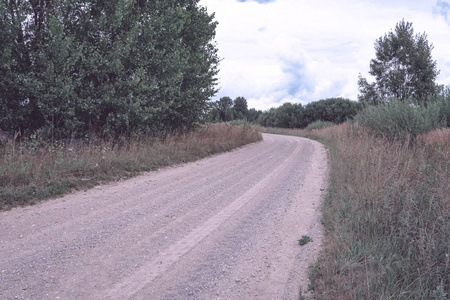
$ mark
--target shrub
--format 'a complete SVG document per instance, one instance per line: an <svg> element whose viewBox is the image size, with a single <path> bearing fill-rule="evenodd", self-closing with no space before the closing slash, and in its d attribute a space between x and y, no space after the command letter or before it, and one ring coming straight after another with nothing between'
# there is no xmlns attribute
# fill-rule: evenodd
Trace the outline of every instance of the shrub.
<svg viewBox="0 0 450 300"><path fill-rule="evenodd" d="M376 106L369 106L364 109L355 116L355 120L362 126L370 129L378 136L383 136L390 140L398 139L402 141L413 140L419 135L434 129L445 127L446 121L442 115L439 103L432 103L426 107L400 102L396 100L392 100L388 104L384 104Z"/></svg>
<svg viewBox="0 0 450 300"><path fill-rule="evenodd" d="M445 125L446 127L450 127L450 87L447 87L441 94L437 96L432 99L431 100L432 104L434 101L439 107L440 115L441 119L446 120L446 124Z"/></svg>
<svg viewBox="0 0 450 300"><path fill-rule="evenodd" d="M307 126L307 128L308 130L319 129L336 125L335 123L327 121L315 121L311 123Z"/></svg>

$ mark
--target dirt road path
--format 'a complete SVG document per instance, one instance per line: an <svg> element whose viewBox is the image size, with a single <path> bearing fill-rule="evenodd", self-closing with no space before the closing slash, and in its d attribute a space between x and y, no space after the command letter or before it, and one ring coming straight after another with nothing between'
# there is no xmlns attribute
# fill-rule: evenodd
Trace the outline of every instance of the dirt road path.
<svg viewBox="0 0 450 300"><path fill-rule="evenodd" d="M0 213L0 299L258 299L297 299L300 286L307 287L307 265L313 261L321 242L318 210L326 183L326 152L319 143L295 137L264 135L264 141L193 163L144 174L140 177L79 192L34 206ZM315 241L300 247L297 240L303 235L309 235Z"/></svg>

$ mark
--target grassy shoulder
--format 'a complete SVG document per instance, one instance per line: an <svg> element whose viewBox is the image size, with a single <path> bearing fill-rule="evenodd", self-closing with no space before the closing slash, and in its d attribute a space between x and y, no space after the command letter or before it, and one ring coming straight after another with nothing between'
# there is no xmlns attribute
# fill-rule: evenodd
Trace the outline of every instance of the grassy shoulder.
<svg viewBox="0 0 450 300"><path fill-rule="evenodd" d="M450 292L450 144L450 129L439 129L418 136L414 143L404 143L377 137L360 127L346 123L341 125L315 130L297 130L271 129L266 132L289 134L326 141L329 151L331 167L329 192L323 204L323 222L325 233L324 248L318 260L310 269L311 288L314 292L316 299L448 299Z"/></svg>
<svg viewBox="0 0 450 300"><path fill-rule="evenodd" d="M238 126L227 124L207 124L195 131L184 135L176 135L168 136L163 139L136 139L121 145L110 143L93 143L76 147L64 145L56 146L37 146L33 143L13 144L0 148L0 210L9 209L13 207L33 204L39 201L53 197L60 196L73 190L88 188L98 184L134 176L144 171L150 171L163 167L197 160L218 153L227 151L262 139L260 132L254 128L247 125Z"/></svg>

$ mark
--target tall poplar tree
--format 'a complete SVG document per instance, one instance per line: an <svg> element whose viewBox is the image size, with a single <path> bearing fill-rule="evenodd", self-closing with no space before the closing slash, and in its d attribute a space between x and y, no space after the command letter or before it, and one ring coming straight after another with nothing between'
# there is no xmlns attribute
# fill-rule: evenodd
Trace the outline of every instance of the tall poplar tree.
<svg viewBox="0 0 450 300"><path fill-rule="evenodd" d="M360 75L358 83L360 93L358 97L361 102L371 104L377 104L385 102L390 98L395 98L402 102L411 101L415 101L422 104L426 104L429 96L435 94L438 90L435 80L439 72L436 67L436 62L432 60L431 53L433 45L428 43L427 37L426 33L414 35L412 24L403 20L396 24L395 30L388 33L378 39L375 43L375 50L376 58L371 60L369 74L375 77L375 82L370 83Z"/></svg>
<svg viewBox="0 0 450 300"><path fill-rule="evenodd" d="M38 131L45 136L68 137L83 136L90 133L103 136L113 137L148 134L156 135L162 132L192 128L200 121L208 99L216 93L215 85L219 60L214 40L217 23L204 7L199 6L199 0L22 0L0 1L0 38L2 42L0 46L0 86L2 90L0 97L0 130L31 132Z"/></svg>

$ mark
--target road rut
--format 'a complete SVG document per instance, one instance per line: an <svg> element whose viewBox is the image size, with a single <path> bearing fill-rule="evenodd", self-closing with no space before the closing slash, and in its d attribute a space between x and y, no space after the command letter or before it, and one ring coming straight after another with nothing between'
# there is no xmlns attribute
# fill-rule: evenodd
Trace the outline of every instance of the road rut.
<svg viewBox="0 0 450 300"><path fill-rule="evenodd" d="M327 160L325 148L319 143L302 138L264 134L265 141L195 162L147 173L129 180L117 182L78 192L31 207L15 209L0 213L0 299L298 299L299 287L306 289L308 284L306 271L309 264L314 261L321 244L320 205L327 182ZM304 246L299 246L297 240L303 235L310 235L314 241Z"/></svg>

